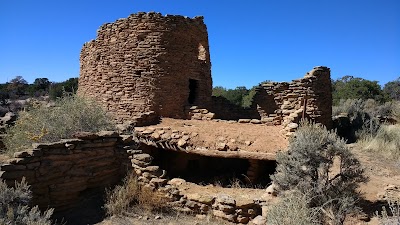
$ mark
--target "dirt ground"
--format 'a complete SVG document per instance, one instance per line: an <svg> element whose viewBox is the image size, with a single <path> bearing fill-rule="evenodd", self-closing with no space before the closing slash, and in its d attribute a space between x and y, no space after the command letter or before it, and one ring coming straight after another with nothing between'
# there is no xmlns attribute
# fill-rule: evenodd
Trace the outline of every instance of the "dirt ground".
<svg viewBox="0 0 400 225"><path fill-rule="evenodd" d="M221 142L226 142L231 148L235 146L240 150L252 152L269 153L274 153L280 150L286 150L288 145L288 140L281 134L282 126L267 126L263 124L258 124L242 123L227 121L214 121L192 120L182 120L167 118L162 118L161 123L150 127L161 128L169 127L173 130L177 130L183 132L194 133L198 134L192 138L191 141L195 146L204 147L211 149L215 149L216 143Z"/></svg>

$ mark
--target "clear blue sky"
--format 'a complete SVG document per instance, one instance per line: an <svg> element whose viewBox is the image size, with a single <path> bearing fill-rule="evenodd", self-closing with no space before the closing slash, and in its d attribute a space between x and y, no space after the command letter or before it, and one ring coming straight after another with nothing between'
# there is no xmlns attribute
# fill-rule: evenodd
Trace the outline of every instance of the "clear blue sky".
<svg viewBox="0 0 400 225"><path fill-rule="evenodd" d="M79 76L79 54L83 43L95 38L97 29L104 23L114 21L140 11L153 11L165 14L179 14L189 16L203 15L208 28L212 65L213 85L231 88L242 86L250 87L264 80L287 81L299 78L316 65L330 66L333 79L348 75L379 81L381 85L400 77L400 0L261 0L255 1L221 0L217 1L207 0L116 0L109 1L97 0L0 0L0 83L4 83L18 75L23 76L29 83L39 77L46 77L53 81L60 81Z"/></svg>

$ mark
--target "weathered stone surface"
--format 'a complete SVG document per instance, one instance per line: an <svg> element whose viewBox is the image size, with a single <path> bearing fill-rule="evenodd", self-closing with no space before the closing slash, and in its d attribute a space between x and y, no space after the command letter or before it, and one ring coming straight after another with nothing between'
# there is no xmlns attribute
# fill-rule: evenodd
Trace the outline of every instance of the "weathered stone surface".
<svg viewBox="0 0 400 225"><path fill-rule="evenodd" d="M168 181L168 184L176 186L179 186L186 183L187 182L183 179L179 178L172 178L172 179Z"/></svg>
<svg viewBox="0 0 400 225"><path fill-rule="evenodd" d="M216 197L216 203L221 204L235 206L236 204L236 203L235 199L228 195L224 194L218 194Z"/></svg>
<svg viewBox="0 0 400 225"><path fill-rule="evenodd" d="M213 215L220 218L227 220L231 222L235 222L236 220L236 218L237 216L233 214L227 214L222 211L218 210L213 210Z"/></svg>
<svg viewBox="0 0 400 225"><path fill-rule="evenodd" d="M260 215L258 216L257 216L248 223L248 225L265 225L267 222L266 218L265 218Z"/></svg>
<svg viewBox="0 0 400 225"><path fill-rule="evenodd" d="M186 194L187 199L190 200L198 202L205 204L211 205L213 202L215 198L216 197L205 195L201 195L197 193L188 193L190 194Z"/></svg>
<svg viewBox="0 0 400 225"><path fill-rule="evenodd" d="M148 163L149 163L154 159L148 154L142 153L144 154L137 154L133 155L133 159L134 159Z"/></svg>

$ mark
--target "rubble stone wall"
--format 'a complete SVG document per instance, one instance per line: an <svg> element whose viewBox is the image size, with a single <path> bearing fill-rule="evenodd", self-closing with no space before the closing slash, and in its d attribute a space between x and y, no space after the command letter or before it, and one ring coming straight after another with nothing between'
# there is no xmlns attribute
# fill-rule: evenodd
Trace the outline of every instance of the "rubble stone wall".
<svg viewBox="0 0 400 225"><path fill-rule="evenodd" d="M77 139L66 140L54 143L36 144L32 149L15 153L14 158L10 159L7 163L0 164L0 178L6 181L7 185L13 185L15 181L20 181L24 176L33 193L32 203L43 209L50 207L54 208L58 211L70 208L79 202L82 192L89 189L103 188L119 182L125 176L127 169L131 167L127 153L129 149L129 144L124 144L125 148L120 146L124 140L118 134L111 132L99 132L101 133L84 135Z"/></svg>
<svg viewBox="0 0 400 225"><path fill-rule="evenodd" d="M305 77L291 82L268 82L263 84L256 90L256 94L253 100L253 107L257 107L262 121L267 123L282 124L288 132L292 131L297 128L297 124L303 116L303 110L304 112L304 117L326 125L327 127L331 127L332 119L332 95L330 75L330 68L319 66L321 67L316 67L305 75Z"/></svg>
<svg viewBox="0 0 400 225"><path fill-rule="evenodd" d="M159 116L185 119L187 115L186 109L188 105L196 105L203 108L210 105L212 91L211 68L207 29L202 17L189 18L181 16L173 16L169 15L163 16L159 13L138 13L112 23L104 24L99 28L96 39L84 44L80 57L80 73L78 94L94 98L120 120L137 120L142 114L153 111Z"/></svg>

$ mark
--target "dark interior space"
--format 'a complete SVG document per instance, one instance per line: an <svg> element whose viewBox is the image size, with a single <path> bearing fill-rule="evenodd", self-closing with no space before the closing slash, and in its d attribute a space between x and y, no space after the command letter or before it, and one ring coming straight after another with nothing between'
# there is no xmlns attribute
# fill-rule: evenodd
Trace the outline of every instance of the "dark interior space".
<svg viewBox="0 0 400 225"><path fill-rule="evenodd" d="M182 178L187 181L202 185L212 184L224 187L230 187L239 181L240 185L255 188L264 188L270 184L270 180L269 175L275 172L276 165L275 161L260 161L258 173L260 175L256 181L250 182L247 173L250 164L247 159L231 158L221 158L204 156L181 152L172 151L150 147L146 151L154 157L153 164L158 166L167 171L168 178Z"/></svg>
<svg viewBox="0 0 400 225"><path fill-rule="evenodd" d="M195 103L197 97L198 87L198 81L193 79L189 79L189 92L188 103L191 104L191 105Z"/></svg>

